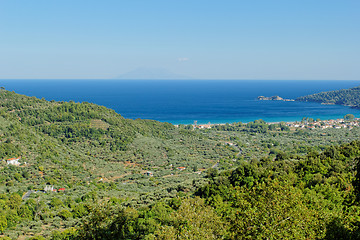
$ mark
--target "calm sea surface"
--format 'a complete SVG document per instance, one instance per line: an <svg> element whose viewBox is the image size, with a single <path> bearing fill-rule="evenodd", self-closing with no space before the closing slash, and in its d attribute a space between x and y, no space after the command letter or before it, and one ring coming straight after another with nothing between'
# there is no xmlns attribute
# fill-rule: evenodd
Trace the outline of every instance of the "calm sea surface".
<svg viewBox="0 0 360 240"><path fill-rule="evenodd" d="M233 80L170 80L166 81L162 80L0 80L0 86L17 93L49 100L81 102L85 101L105 106L114 110L126 118L137 119L135 118L150 119L177 124L189 124L196 120L200 123L218 123L247 122L260 119L270 122L287 121L296 121L306 117L325 119L341 118L346 114L351 113L360 118L360 111L341 106L331 106L312 103L272 101L259 101L255 99L260 95L267 96L279 95L284 98L294 98L305 95L320 92L354 87L360 85L360 81L305 81L241 80L237 81Z"/></svg>

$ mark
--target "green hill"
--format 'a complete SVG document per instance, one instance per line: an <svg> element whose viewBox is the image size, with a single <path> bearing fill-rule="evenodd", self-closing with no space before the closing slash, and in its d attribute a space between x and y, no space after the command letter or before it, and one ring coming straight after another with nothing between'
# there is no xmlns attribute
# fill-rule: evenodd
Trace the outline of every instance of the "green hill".
<svg viewBox="0 0 360 240"><path fill-rule="evenodd" d="M5 237L12 239L42 239L41 235L47 239L171 239L191 236L190 239L237 239L243 235L252 238L268 235L274 238L320 238L341 230L350 237L357 233L354 184L359 144L353 141L360 138L360 127L341 129L290 129L285 123L268 124L260 119L247 124L237 123L213 126L209 129L195 129L191 126L180 126L149 120L127 120L112 110L91 103L58 102L24 96L1 89L0 94L0 176L0 238ZM264 230L264 222L267 212L271 213L268 226L274 234ZM6 159L21 157L19 166L7 164ZM284 218L279 215L276 206L284 208ZM290 234L280 230L294 228ZM288 225L291 214L298 212ZM324 217L320 217L322 209L326 209ZM51 187L59 191L50 191Z"/></svg>
<svg viewBox="0 0 360 240"><path fill-rule="evenodd" d="M126 119L112 110L91 103L58 102L24 96L2 89L0 93L0 160L0 211L8 220L6 229L9 234L18 234L24 230L24 226L17 224L24 221L41 221L41 225L49 226L41 230L30 224L27 228L31 231L50 232L61 219L60 209L66 210L89 202L89 196L104 199L113 197L119 201L138 206L151 203L157 199L176 196L178 189L189 189L199 183L192 180L201 178L200 172L210 168L220 159L232 156L233 152L216 141L194 131L176 127L172 124L140 119L134 120ZM29 210L29 217L21 216L19 207L30 208L30 206L24 205L20 199L14 209L6 207L13 198L23 197L26 193L30 194L28 202L36 201L39 211ZM6 159L21 157L19 166L7 165ZM65 192L42 193L46 186L57 189L65 188ZM82 216L78 216L65 223L63 227L75 224ZM74 205L65 205L66 199L72 199ZM60 200L59 206L51 203L54 199ZM180 166L183 170L177 170Z"/></svg>
<svg viewBox="0 0 360 240"><path fill-rule="evenodd" d="M114 208L101 206L95 209L94 213L76 229L72 229L58 234L63 240L70 236L76 239L250 239L359 239L360 234L358 213L360 209L357 197L359 193L359 173L355 174L360 165L358 154L360 147L359 141L336 147L330 147L321 153L311 152L303 157L296 159L286 157L275 161L267 160L241 164L236 170L219 173L213 172L208 174L209 184L199 187L192 198L175 198L168 201L161 201L148 208L136 210L129 208Z"/></svg>
<svg viewBox="0 0 360 240"><path fill-rule="evenodd" d="M333 104L349 106L353 107L358 108L360 107L360 87L353 87L355 88L338 90L335 91L323 92L315 94L305 96L297 98L296 101L316 102L320 103L329 104Z"/></svg>
<svg viewBox="0 0 360 240"><path fill-rule="evenodd" d="M164 182L178 181L184 174L188 175L198 169L206 169L214 165L219 158L227 157L232 153L224 147L216 146L216 142L198 133L176 127L171 124L148 120L132 120L126 119L112 110L98 105L87 103L63 102L46 101L13 93L2 89L0 95L0 123L1 143L0 152L2 159L7 159L22 156L21 162L26 162L21 171L28 171L32 178L28 179L35 188L40 189L46 184L62 186L68 184L77 184L101 178L103 182L110 183L122 180L132 185L135 180L148 179L143 176L146 171L151 171L154 177L170 175ZM144 191L152 191L155 186L147 186ZM179 172L176 167L186 167L185 171ZM7 180L3 179L4 184L9 184Z"/></svg>

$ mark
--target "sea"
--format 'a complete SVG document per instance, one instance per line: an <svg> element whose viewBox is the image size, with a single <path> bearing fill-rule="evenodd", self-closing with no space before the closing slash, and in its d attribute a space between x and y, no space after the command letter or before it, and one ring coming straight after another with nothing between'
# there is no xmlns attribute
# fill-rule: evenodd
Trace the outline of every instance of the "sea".
<svg viewBox="0 0 360 240"><path fill-rule="evenodd" d="M304 117L324 120L341 118L348 113L360 118L360 111L345 106L327 105L322 105L318 103L274 101L257 101L258 96L272 96L277 95L284 98L291 99L310 94L321 92L355 87L360 85L360 81L310 80L173 80L54 80L0 80L0 86L17 93L49 100L63 101L88 102L105 106L114 110L125 118L134 119L149 119L176 124L193 124L196 120L198 124L213 123L211 124L242 122L244 123L260 119L270 122L287 122L300 121Z"/></svg>

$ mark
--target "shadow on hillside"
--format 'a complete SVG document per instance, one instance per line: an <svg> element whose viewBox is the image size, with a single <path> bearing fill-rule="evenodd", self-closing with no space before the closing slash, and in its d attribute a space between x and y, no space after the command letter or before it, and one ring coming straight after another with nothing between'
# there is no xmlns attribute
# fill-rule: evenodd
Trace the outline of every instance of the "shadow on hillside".
<svg viewBox="0 0 360 240"><path fill-rule="evenodd" d="M359 224L359 223L354 226L354 231L352 231L345 227L339 218L336 218L327 225L326 236L324 239L329 240L339 240L360 239Z"/></svg>

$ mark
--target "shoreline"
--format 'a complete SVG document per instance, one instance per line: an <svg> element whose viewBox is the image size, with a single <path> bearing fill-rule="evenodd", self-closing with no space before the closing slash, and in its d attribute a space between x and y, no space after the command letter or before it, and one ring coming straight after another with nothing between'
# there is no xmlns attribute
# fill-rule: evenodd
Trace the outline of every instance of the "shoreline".
<svg viewBox="0 0 360 240"><path fill-rule="evenodd" d="M311 129L318 128L322 129L331 128L349 128L356 127L360 126L360 118L355 118L351 120L345 120L344 118L330 119L317 121L313 119L309 118L307 120L297 121L290 121L284 122L286 121L274 122L267 122L263 121L268 125L276 124L280 124L282 123L289 127L298 128L304 128ZM204 124L174 124L175 127L180 127L178 126L183 125L187 126L190 125L195 129L209 129L215 126L229 125L232 126L236 123L240 122L236 122L234 123L218 123L210 124L212 123ZM251 122L247 122L249 123L243 123L241 124L246 125Z"/></svg>
<svg viewBox="0 0 360 240"><path fill-rule="evenodd" d="M334 81L334 83L325 85L317 81L308 84L301 81L280 81L269 81L260 87L257 81L247 81L243 82L233 81L229 82L220 80L216 83L191 82L191 85L178 82L164 83L149 81L141 85L127 81L123 84L106 81L92 81L85 89L81 81L52 81L45 84L29 81L2 82L6 89L28 96L34 96L48 100L62 101L89 102L112 109L126 119L148 119L162 122L166 122L176 125L182 124L187 125L192 124L195 119L200 124L207 124L210 120L211 124L231 124L237 122L247 123L259 119L272 123L301 121L303 116L324 120L342 118L345 114L350 113L360 118L359 110L340 105L334 106L321 105L317 103L284 102L256 101L256 96L262 95L267 96L281 95L285 98L292 98L316 92L347 88L355 86L360 81ZM288 86L288 91L283 89Z"/></svg>

